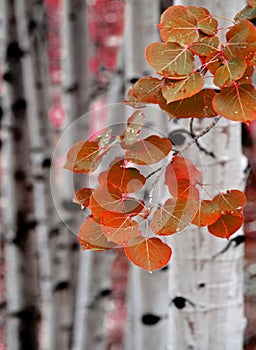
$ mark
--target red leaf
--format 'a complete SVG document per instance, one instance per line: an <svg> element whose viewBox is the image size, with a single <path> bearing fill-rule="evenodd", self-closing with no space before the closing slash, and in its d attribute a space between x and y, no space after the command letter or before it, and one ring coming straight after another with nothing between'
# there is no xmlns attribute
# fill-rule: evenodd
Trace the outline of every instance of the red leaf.
<svg viewBox="0 0 256 350"><path fill-rule="evenodd" d="M194 217L198 209L198 201L188 198L180 197L176 199L172 198L167 200L164 206L154 212L151 224L151 228L153 232L159 235L170 235L178 232L182 230L190 224Z"/></svg>
<svg viewBox="0 0 256 350"><path fill-rule="evenodd" d="M171 6L162 14L160 23L159 25L161 38L166 42L176 42L183 46L189 45L197 40L199 36L198 29L198 23L197 19L186 7L182 6Z"/></svg>
<svg viewBox="0 0 256 350"><path fill-rule="evenodd" d="M126 255L131 262L145 270L151 271L163 268L169 261L171 257L172 253L171 249L168 245L164 243L158 238L150 238L148 239L142 237L134 240L134 244L126 247L124 249Z"/></svg>
<svg viewBox="0 0 256 350"><path fill-rule="evenodd" d="M81 205L81 206L86 207L89 205L90 196L93 190L94 189L88 188L80 188L75 194L73 198L73 202L74 202Z"/></svg>
<svg viewBox="0 0 256 350"><path fill-rule="evenodd" d="M138 141L138 138L142 128L145 122L145 116L142 111L136 111L129 117L127 123L127 127L124 131L120 136L121 142L121 147L125 149L130 148L134 143Z"/></svg>
<svg viewBox="0 0 256 350"><path fill-rule="evenodd" d="M122 194L121 190L117 187L113 185L108 183L109 184L102 184L94 190L90 198L90 202L89 207L91 210L94 217L100 217L101 214L106 211L113 211L113 212L129 214L130 216L135 215L141 212L144 208L144 203L139 201L134 198L128 197Z"/></svg>
<svg viewBox="0 0 256 350"><path fill-rule="evenodd" d="M96 157L98 156L100 150L98 142L94 141L80 141L72 146L67 155L67 160L64 166L64 168L77 173L86 173L94 171L99 165L99 161L96 161Z"/></svg>
<svg viewBox="0 0 256 350"><path fill-rule="evenodd" d="M184 48L177 43L167 43L155 42L147 47L146 52L146 58L149 64L154 69L156 73L172 79L183 79L192 73L194 69L194 60L193 56L189 50Z"/></svg>
<svg viewBox="0 0 256 350"><path fill-rule="evenodd" d="M172 148L172 144L168 138L162 138L156 135L152 135L143 140L138 141L132 146L128 150L126 154L126 159L131 162L141 165L148 165L156 163L163 159L168 155Z"/></svg>
<svg viewBox="0 0 256 350"><path fill-rule="evenodd" d="M136 237L141 236L141 232L139 229L139 223L134 220L125 214L113 212L107 212L103 213L100 218L101 227L104 233L108 240L121 245L127 244L131 239Z"/></svg>
<svg viewBox="0 0 256 350"><path fill-rule="evenodd" d="M177 101L178 100L182 100L196 94L197 93L202 90L202 89L204 85L204 80L202 76L198 73L194 73L182 80L177 81L171 80L166 80L162 88L162 93L168 104L171 102Z"/></svg>
<svg viewBox="0 0 256 350"><path fill-rule="evenodd" d="M99 220L91 217L87 217L87 218L81 227L79 231L78 240L81 246L82 251L83 250L88 250L103 251L111 249L116 247L116 244L109 242L103 233L102 230Z"/></svg>
<svg viewBox="0 0 256 350"><path fill-rule="evenodd" d="M178 180L185 179L189 180L190 183L195 185L201 181L201 175L191 160L188 159L180 156L173 156L171 163L166 167L165 178L165 185L170 186L173 182L177 182Z"/></svg>
<svg viewBox="0 0 256 350"><path fill-rule="evenodd" d="M150 77L145 77L140 79L133 85L131 89L131 93L137 101L139 101L145 103L151 103L156 104L157 102L158 93L162 85L162 84L161 80L156 78Z"/></svg>
<svg viewBox="0 0 256 350"><path fill-rule="evenodd" d="M214 235L221 238L227 238L227 239L241 227L243 223L243 215L241 214L229 213L227 214L221 215L219 219L217 221L210 225L208 227L209 232Z"/></svg>
<svg viewBox="0 0 256 350"><path fill-rule="evenodd" d="M256 119L256 91L253 85L246 84L241 85L236 85L231 87L223 88L220 93L215 96L213 100L213 106L216 112L221 115L230 120L239 121L247 123Z"/></svg>
<svg viewBox="0 0 256 350"><path fill-rule="evenodd" d="M145 177L135 168L129 167L127 168L123 159L112 166L104 175L104 180L102 174L99 181L103 184L103 181L113 185L119 188L122 193L131 193L136 192L141 189L144 185L146 181Z"/></svg>
<svg viewBox="0 0 256 350"><path fill-rule="evenodd" d="M210 200L202 200L201 199L199 208L195 216L192 221L192 224L199 226L205 226L213 224L221 215L220 210L217 204Z"/></svg>

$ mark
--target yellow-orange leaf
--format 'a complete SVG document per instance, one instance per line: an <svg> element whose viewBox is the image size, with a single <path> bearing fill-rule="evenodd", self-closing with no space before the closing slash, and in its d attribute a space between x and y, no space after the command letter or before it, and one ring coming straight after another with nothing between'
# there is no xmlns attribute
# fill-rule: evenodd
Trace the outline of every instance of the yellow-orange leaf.
<svg viewBox="0 0 256 350"><path fill-rule="evenodd" d="M194 69L194 60L193 56L189 50L180 46L178 43L167 43L155 42L148 46L146 50L146 58L148 62L155 71L157 73L166 77L173 79L182 79L192 73Z"/></svg>
<svg viewBox="0 0 256 350"><path fill-rule="evenodd" d="M134 239L134 244L128 246L123 249L126 255L131 262L145 270L152 271L163 268L169 261L171 257L172 253L171 249L168 245L164 243L158 238L144 238L140 238Z"/></svg>
<svg viewBox="0 0 256 350"><path fill-rule="evenodd" d="M174 81L166 80L162 88L162 93L168 104L175 101L182 100L182 99L190 97L201 91L204 85L204 80L202 76L198 73L194 73L182 80L176 81Z"/></svg>

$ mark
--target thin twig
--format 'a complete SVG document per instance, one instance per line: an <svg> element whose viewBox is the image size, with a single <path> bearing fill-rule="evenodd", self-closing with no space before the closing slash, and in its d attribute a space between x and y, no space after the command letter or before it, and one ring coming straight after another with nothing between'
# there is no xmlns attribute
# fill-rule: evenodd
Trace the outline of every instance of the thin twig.
<svg viewBox="0 0 256 350"><path fill-rule="evenodd" d="M197 139L195 143L199 150L203 152L207 155L211 156L212 158L216 158L214 154L214 153L209 151L200 144L198 140ZM193 126L194 118L191 118L190 123L190 134L193 139L195 139L197 135L194 133Z"/></svg>
<svg viewBox="0 0 256 350"><path fill-rule="evenodd" d="M191 146L197 142L199 138L203 137L206 134L216 125L221 118L221 116L217 116L219 117L215 117L212 123L198 134L188 143L175 154L180 154L184 152Z"/></svg>

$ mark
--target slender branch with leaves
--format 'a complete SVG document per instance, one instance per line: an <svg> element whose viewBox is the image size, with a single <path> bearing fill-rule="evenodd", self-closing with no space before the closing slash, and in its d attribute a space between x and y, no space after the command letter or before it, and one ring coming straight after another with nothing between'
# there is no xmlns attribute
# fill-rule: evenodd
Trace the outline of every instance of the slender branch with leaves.
<svg viewBox="0 0 256 350"><path fill-rule="evenodd" d="M212 235L228 239L240 228L243 222L242 210L246 201L244 194L236 189L228 190L211 198L201 198L200 190L203 185L202 175L190 159L184 158L183 153L213 128L222 117L234 121L248 123L256 119L256 91L252 81L252 77L256 61L256 29L252 22L256 17L256 4L254 0L249 0L250 4L236 15L227 28L218 28L217 18L205 8L192 6L171 6L161 16L159 27L162 42L154 42L146 48L146 60L160 78L150 76L139 79L132 87L128 93L126 104L139 109L132 113L120 135L111 136L112 130L107 129L95 137L77 142L68 152L65 168L73 172L86 174L96 170L106 154L113 154L113 159L108 168L99 174L97 188L82 188L74 195L74 201L91 211L80 229L78 238L82 248L100 251L116 248L123 248L126 255L133 263L148 271L159 269L168 263L172 254L172 248L162 241L161 237L171 235L181 231L190 225L205 226ZM190 125L192 139L178 151L173 151L171 141L166 137L151 135L145 138L139 138L146 118L142 108L148 104L156 104L172 118L193 118ZM155 206L153 200L156 187L162 177L169 192L169 197L163 205ZM194 118L210 118L209 126L195 135L192 125ZM147 198L139 199L139 195L154 175ZM204 88L209 79L216 88ZM123 156L115 157L117 149ZM147 230L142 230L147 222ZM200 66L195 65L200 60Z"/></svg>

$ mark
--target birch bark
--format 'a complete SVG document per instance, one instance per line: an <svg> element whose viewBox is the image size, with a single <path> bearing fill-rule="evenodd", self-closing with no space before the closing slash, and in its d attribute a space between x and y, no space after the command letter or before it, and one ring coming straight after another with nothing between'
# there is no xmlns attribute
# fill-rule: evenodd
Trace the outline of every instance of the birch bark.
<svg viewBox="0 0 256 350"><path fill-rule="evenodd" d="M25 97L23 81L22 58L26 53L22 51L20 39L18 35L17 1L4 1L5 47L5 104L7 117L6 121L9 132L8 140L9 146L7 157L8 161L7 165L8 183L6 191L9 201L6 211L5 257L6 265L7 324L7 345L10 350L27 349L38 349L38 340L37 336L39 315L38 306L38 293L37 258L35 228L37 224L34 211L33 188L32 172L30 160L30 143L28 131L28 104Z"/></svg>
<svg viewBox="0 0 256 350"><path fill-rule="evenodd" d="M243 246L235 243L231 244L229 249L225 250L227 242L210 236L204 229L190 228L169 240L175 251L169 269L170 330L168 340L168 349L207 349L211 350L220 349L230 350L243 348L243 335L245 324L243 308ZM222 120L202 141L207 150L213 151L215 159L200 153L204 170L204 183L214 184L216 189L210 189L211 193L228 188L243 188L242 178L243 166L240 142L241 138L240 124ZM176 5L186 5L205 6L214 14L230 18L244 5L239 1L232 1L232 6L226 6L225 2L215 1L209 3L205 1L187 1L175 1ZM190 149L187 154L198 163L199 152L195 149ZM227 26L229 24L221 21L221 25ZM198 130L203 126L197 123ZM242 235L242 230L237 233Z"/></svg>

